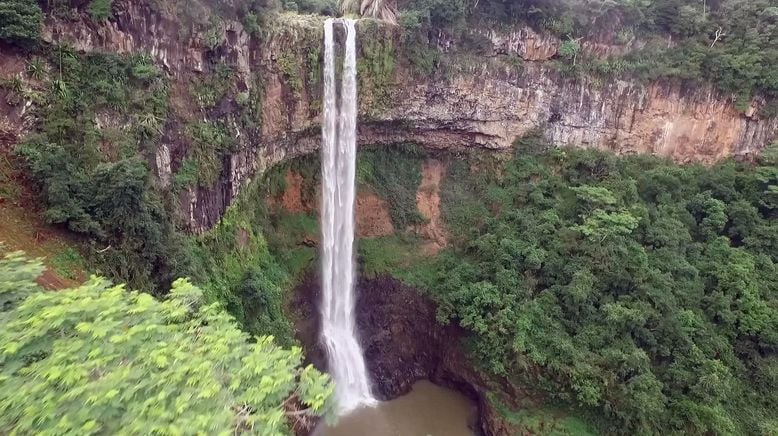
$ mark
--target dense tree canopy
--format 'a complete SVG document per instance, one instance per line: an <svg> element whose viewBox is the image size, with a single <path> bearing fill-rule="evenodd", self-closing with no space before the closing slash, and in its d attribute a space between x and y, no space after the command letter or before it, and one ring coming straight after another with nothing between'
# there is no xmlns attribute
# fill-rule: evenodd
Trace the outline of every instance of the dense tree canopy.
<svg viewBox="0 0 778 436"><path fill-rule="evenodd" d="M728 162L710 168L675 165L656 158L640 156L620 158L597 151L561 150L537 154L544 144L536 139L524 139L510 163L473 174L464 163L453 163L444 184L444 211L457 247L440 256L436 273L427 275L427 286L440 302L440 318L456 320L474 333L473 350L484 366L494 373L537 387L553 398L594 411L604 432L634 434L682 433L693 434L773 434L778 425L778 253L778 167L768 151L757 166Z"/></svg>
<svg viewBox="0 0 778 436"><path fill-rule="evenodd" d="M183 279L175 282L167 300L158 301L148 294L129 292L102 279L94 278L78 288L56 292L41 292L32 281L43 269L40 263L25 261L20 253L10 253L0 260L0 325L0 431L4 434L282 434L288 432L287 416L321 415L330 411L329 396L332 390L327 378L311 367L300 368L302 356L299 348L288 350L274 346L272 337L261 337L251 341L217 305L205 305L200 290Z"/></svg>
<svg viewBox="0 0 778 436"><path fill-rule="evenodd" d="M0 0L0 41L18 44L25 46L36 44L40 35L43 17L42 11L36 0Z"/></svg>

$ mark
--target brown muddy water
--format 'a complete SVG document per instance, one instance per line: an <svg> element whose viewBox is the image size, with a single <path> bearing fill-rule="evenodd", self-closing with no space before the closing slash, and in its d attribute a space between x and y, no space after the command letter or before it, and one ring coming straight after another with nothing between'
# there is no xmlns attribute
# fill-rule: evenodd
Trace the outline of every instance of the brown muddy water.
<svg viewBox="0 0 778 436"><path fill-rule="evenodd" d="M377 407L360 409L347 416L340 417L334 427L327 426L324 422L314 431L313 436L473 436L474 432L468 426L475 421L477 410L476 404L457 392L437 386L427 381L421 381L416 383L408 394L390 401L380 403Z"/></svg>

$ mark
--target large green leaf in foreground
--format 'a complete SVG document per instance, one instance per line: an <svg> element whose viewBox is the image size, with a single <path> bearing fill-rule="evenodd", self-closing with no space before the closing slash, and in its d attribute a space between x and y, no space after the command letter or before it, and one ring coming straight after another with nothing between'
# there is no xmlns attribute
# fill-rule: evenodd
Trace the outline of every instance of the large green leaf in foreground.
<svg viewBox="0 0 778 436"><path fill-rule="evenodd" d="M0 320L0 434L228 434L236 432L255 434L282 434L288 432L287 415L323 414L329 411L331 387L328 378L311 367L300 368L302 356L300 348L288 350L274 346L272 337L257 338L253 344L235 325L234 320L215 305L204 305L201 291L185 280L176 281L168 299L161 302L146 294L128 291L96 277L79 288L57 292L34 291L33 280L43 270L39 263L25 261L18 252L0 260L0 297L6 304ZM27 293L28 297L16 305L21 293ZM302 404L305 411L288 412Z"/></svg>

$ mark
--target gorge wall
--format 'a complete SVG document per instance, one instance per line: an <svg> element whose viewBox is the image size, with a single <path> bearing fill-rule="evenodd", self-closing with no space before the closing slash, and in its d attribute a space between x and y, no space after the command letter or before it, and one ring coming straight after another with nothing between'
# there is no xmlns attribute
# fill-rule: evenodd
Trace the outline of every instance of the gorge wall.
<svg viewBox="0 0 778 436"><path fill-rule="evenodd" d="M530 400L525 392L505 381L491 379L483 375L466 355L462 344L467 332L454 325L441 326L435 319L436 306L417 290L387 276L379 276L372 278L359 277L356 307L358 330L365 348L365 357L373 384L374 394L381 400L390 400L409 393L414 383L420 380L430 380L437 384L457 391L470 398L478 407L478 419L468 424L475 434L487 436L505 436L523 434L520 429L501 416L497 409L498 404L517 404ZM326 370L326 354L318 339L319 311L316 304L322 299L317 277L309 275L297 286L292 303L298 313L296 325L297 336L304 348L306 357L317 368ZM555 424L554 420L544 423L553 431ZM309 431L299 431L299 435L308 435Z"/></svg>
<svg viewBox="0 0 778 436"><path fill-rule="evenodd" d="M778 119L758 117L761 100L755 97L745 114L736 110L731 96L719 94L713 87L670 82L643 83L624 79L567 78L548 62L556 56L560 40L525 27L502 31L482 30L475 35L488 43L478 56L466 53L455 38L432 32L428 41L442 60L433 71L420 71L404 58L402 30L363 19L359 27L363 55L360 59L361 96L359 138L360 144L387 144L413 142L437 149L481 148L506 151L517 137L538 128L558 146L592 147L623 153L649 153L670 157L679 162L713 163L728 156L748 157L773 141L778 134ZM315 152L319 146L322 17L282 15L260 34L251 35L236 17L195 23L184 20L179 13L188 3L114 0L111 20L94 23L85 11L76 11L67 18L47 17L44 32L45 42L67 44L83 52L148 53L169 77L171 108L159 145L148 158L160 187L167 188L193 147L185 126L197 120L221 120L227 127L236 145L220 155L221 172L215 184L189 186L178 193L180 219L187 230L199 234L214 225L241 190L268 167L290 158ZM4 137L20 138L34 123L27 100L13 107L2 102L0 126ZM228 90L206 105L191 89L198 84L202 86L220 65L231 66ZM623 46L606 40L583 40L582 49L595 56L627 52L640 46L636 41ZM0 70L6 78L23 72L23 55L5 49L0 57Z"/></svg>

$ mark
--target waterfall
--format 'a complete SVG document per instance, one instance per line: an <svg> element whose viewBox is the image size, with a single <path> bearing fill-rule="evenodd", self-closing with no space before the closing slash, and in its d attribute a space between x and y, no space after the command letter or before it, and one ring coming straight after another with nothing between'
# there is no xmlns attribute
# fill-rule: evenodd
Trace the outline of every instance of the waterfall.
<svg viewBox="0 0 778 436"><path fill-rule="evenodd" d="M375 402L370 390L370 384L362 351L356 335L354 281L355 274L353 248L354 244L354 220L356 151L357 93L356 74L356 42L355 21L346 19L340 20L327 19L325 27L322 167L322 193L321 216L322 236L321 269L323 301L321 307L322 329L322 340L327 349L329 369L336 385L336 397L340 413L344 414L362 405L369 405ZM336 21L344 24L346 31L346 42L339 109L337 103L333 25Z"/></svg>

